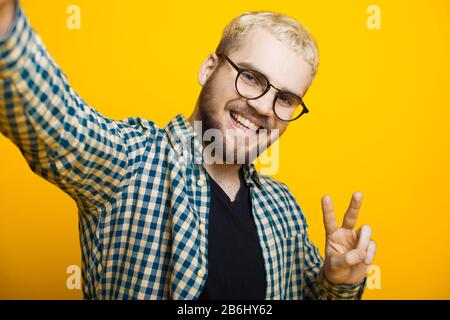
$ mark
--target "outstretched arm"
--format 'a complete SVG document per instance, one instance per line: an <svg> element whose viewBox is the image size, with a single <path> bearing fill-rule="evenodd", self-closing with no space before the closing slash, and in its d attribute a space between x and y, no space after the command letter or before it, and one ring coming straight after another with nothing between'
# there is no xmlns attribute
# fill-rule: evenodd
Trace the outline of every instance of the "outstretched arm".
<svg viewBox="0 0 450 320"><path fill-rule="evenodd" d="M31 27L19 3L12 0L0 0L0 71L0 132L18 146L33 171L58 186L76 200L80 208L88 210L105 202L115 195L135 166L134 160L139 158L139 150L144 149L143 145L151 140L154 129L150 126L145 130L137 123L109 120L87 105L71 87L66 77L49 54L39 37Z"/></svg>

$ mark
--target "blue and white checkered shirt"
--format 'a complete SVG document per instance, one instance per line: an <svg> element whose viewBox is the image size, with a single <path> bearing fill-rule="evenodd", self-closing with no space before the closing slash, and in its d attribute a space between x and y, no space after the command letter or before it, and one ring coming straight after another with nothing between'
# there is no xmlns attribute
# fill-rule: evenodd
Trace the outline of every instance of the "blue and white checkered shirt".
<svg viewBox="0 0 450 320"><path fill-rule="evenodd" d="M60 188L75 200L79 209L79 227L82 252L83 296L88 299L195 299L200 295L208 274L208 219L210 192L205 168L201 162L185 161L201 153L201 144L190 124L184 116L178 115L165 128L159 128L151 121L135 117L119 121L106 118L86 104L71 88L65 76L50 56L36 33L32 30L22 9L18 6L16 18L9 35L0 40L0 131L18 147L33 171ZM266 299L359 299L364 291L365 280L359 285L334 285L323 276L323 259L308 237L305 218L294 197L285 185L267 176L259 174L251 164L245 168L245 179L250 188L254 216L263 256L267 282Z"/></svg>

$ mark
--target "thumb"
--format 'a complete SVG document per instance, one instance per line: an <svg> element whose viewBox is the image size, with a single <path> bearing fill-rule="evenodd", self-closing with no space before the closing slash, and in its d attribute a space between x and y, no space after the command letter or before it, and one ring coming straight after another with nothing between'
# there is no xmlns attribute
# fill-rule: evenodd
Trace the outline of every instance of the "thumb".
<svg viewBox="0 0 450 320"><path fill-rule="evenodd" d="M331 264L333 268L345 268L350 267L362 262L366 257L366 252L362 249L354 249L349 251L344 254L337 256L331 258Z"/></svg>

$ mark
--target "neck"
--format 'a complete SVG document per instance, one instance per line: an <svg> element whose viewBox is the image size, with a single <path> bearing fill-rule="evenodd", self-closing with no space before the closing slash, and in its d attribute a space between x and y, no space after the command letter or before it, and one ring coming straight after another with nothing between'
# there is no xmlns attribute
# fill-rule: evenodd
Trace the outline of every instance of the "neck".
<svg viewBox="0 0 450 320"><path fill-rule="evenodd" d="M206 164L205 167L210 176L218 183L221 185L223 184L230 185L240 185L239 174L239 170L242 165L236 164Z"/></svg>
<svg viewBox="0 0 450 320"><path fill-rule="evenodd" d="M239 174L239 169L242 165L230 164L214 164L210 165L205 165L207 171L211 177L222 189L227 195L231 201L234 201L239 190L241 185Z"/></svg>

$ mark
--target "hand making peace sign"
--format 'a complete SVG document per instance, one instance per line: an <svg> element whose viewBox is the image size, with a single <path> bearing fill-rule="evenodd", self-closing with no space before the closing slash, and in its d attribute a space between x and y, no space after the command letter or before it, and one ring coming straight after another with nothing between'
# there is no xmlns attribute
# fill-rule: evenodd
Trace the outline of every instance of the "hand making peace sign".
<svg viewBox="0 0 450 320"><path fill-rule="evenodd" d="M368 267L372 262L374 258L376 250L376 244L371 238L371 229L369 225L364 225L356 231L353 229L356 223L362 201L362 193L354 192L349 207L345 214L342 227L338 227L331 198L328 194L322 198L322 205L323 217L326 233L326 241L324 271L326 278L331 282L338 284L359 284L366 276Z"/></svg>

